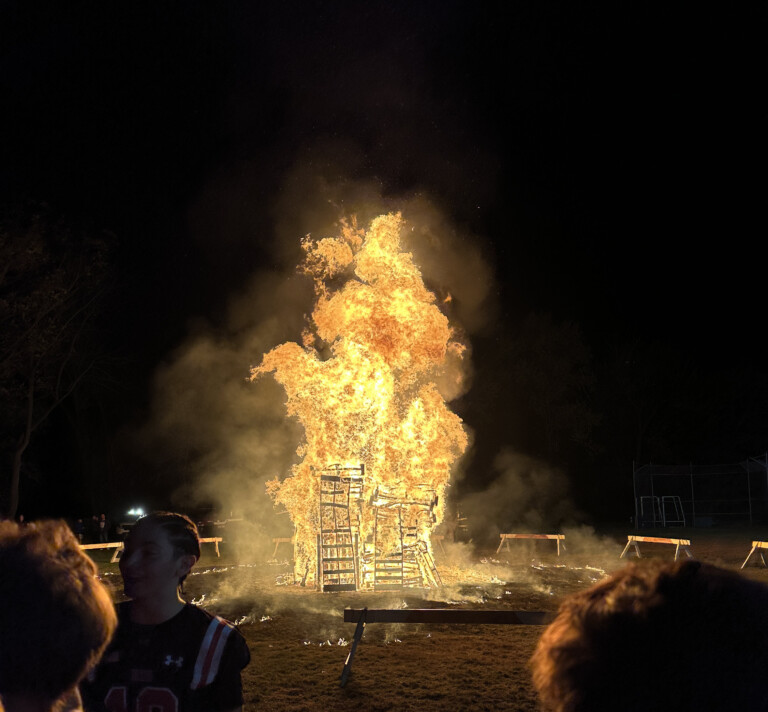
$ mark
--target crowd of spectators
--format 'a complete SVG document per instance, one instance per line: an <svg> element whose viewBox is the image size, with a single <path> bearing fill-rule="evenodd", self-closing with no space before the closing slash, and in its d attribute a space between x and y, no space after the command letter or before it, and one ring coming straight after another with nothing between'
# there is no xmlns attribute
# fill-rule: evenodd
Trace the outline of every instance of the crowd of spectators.
<svg viewBox="0 0 768 712"><path fill-rule="evenodd" d="M111 522L103 512L99 515L95 514L88 518L79 517L72 522L71 528L80 544L90 544L103 543L122 540L127 531L118 531L119 527L114 527Z"/></svg>

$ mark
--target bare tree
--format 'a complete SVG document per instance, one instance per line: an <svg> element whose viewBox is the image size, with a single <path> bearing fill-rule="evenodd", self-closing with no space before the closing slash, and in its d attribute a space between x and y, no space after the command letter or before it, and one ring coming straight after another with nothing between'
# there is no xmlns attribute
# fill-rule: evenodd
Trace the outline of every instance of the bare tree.
<svg viewBox="0 0 768 712"><path fill-rule="evenodd" d="M15 517L19 499L23 457L35 433L57 407L78 388L91 370L96 358L90 331L105 289L109 260L109 240L107 236L74 229L61 220L52 218L44 206L20 214L5 214L0 220L0 387L2 434L0 441L5 469L6 501L0 505L9 517Z"/></svg>

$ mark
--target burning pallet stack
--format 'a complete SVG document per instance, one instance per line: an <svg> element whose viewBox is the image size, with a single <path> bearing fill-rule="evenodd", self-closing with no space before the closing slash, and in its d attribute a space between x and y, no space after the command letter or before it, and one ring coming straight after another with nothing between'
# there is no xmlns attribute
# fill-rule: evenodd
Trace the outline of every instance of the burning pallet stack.
<svg viewBox="0 0 768 712"><path fill-rule="evenodd" d="M319 473L319 516L320 530L317 536L317 580L320 591L398 590L408 587L433 587L443 585L431 552L422 532L430 531L435 522L436 493L427 487L422 488L416 496L403 500L381 486L377 487L367 503L363 497L365 466L355 467L333 465ZM362 521L373 521L373 535L362 536Z"/></svg>
<svg viewBox="0 0 768 712"><path fill-rule="evenodd" d="M428 289L406 243L417 236L398 212L376 217L365 231L354 220L341 222L339 235L317 239L309 234L301 244L306 256L298 270L313 280L316 301L299 339L273 347L250 372L252 381L270 374L285 390L287 415L302 425L304 435L295 452L302 458L284 475L266 482L267 492L277 507L284 507L294 526L294 578L322 590L364 590L441 585L431 551L431 532L444 516L443 497L453 469L469 443L461 418L447 406L465 388L465 362L469 354L462 328L450 320L451 300Z"/></svg>
<svg viewBox="0 0 768 712"><path fill-rule="evenodd" d="M335 465L320 473L320 492L319 515L320 530L317 536L318 564L317 582L321 591L354 591L359 589L360 573L359 559L360 509L364 471L364 464L357 468L347 468Z"/></svg>

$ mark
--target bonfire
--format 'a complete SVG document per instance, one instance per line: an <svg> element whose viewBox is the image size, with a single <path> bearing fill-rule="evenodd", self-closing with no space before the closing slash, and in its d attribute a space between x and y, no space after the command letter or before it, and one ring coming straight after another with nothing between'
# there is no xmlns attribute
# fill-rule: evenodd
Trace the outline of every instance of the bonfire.
<svg viewBox="0 0 768 712"><path fill-rule="evenodd" d="M436 295L427 288L411 254L401 247L404 219L399 213L378 216L365 231L353 221L341 223L339 236L302 240L305 257L299 268L313 279L316 300L300 343L284 343L271 350L251 372L252 380L270 374L285 388L287 415L299 420L305 433L297 452L300 460L285 477L269 481L267 488L276 506L285 508L294 526L294 572L297 582L324 590L352 590L440 585L432 554L431 533L445 516L445 491L455 467L467 446L467 435L461 419L449 409L438 383L448 378L461 379L457 365L466 355L459 331L450 323Z"/></svg>

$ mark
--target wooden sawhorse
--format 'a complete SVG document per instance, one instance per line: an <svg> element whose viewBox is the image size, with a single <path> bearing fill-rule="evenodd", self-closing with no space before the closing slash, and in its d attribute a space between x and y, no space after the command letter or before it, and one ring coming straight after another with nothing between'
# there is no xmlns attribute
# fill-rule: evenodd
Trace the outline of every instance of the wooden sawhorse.
<svg viewBox="0 0 768 712"><path fill-rule="evenodd" d="M433 545L433 549L436 543L438 544L441 551L444 555L446 553L445 548L443 542L446 536L442 535L436 535L432 534L431 538Z"/></svg>
<svg viewBox="0 0 768 712"><path fill-rule="evenodd" d="M641 558L638 542L643 542L667 544L673 544L677 547L675 549L674 560L677 560L681 548L689 558L693 558L693 556L688 548L691 544L690 540L686 539L651 537L628 535L628 540L626 545L619 558L623 558L627 552L630 546L634 546L637 557Z"/></svg>
<svg viewBox="0 0 768 712"><path fill-rule="evenodd" d="M565 551L564 534L518 534L502 533L500 536L500 543L496 551L497 554L501 552L502 546L506 545L506 549L509 550L509 539L536 539L555 540L557 544L557 555L560 556L561 545L564 552Z"/></svg>
<svg viewBox="0 0 768 712"><path fill-rule="evenodd" d="M223 541L223 537L211 537L209 538L201 538L199 543L213 543L215 547L216 556L220 558L219 543Z"/></svg>
<svg viewBox="0 0 768 712"><path fill-rule="evenodd" d="M276 558L279 546L282 543L293 544L293 537L281 537L277 538L273 538L272 541L275 545L275 549L274 549L272 558Z"/></svg>
<svg viewBox="0 0 768 712"><path fill-rule="evenodd" d="M123 541L118 542L111 542L88 544L81 544L80 548L84 550L95 549L105 549L114 548L115 550L110 561L113 563L117 561L123 548Z"/></svg>
<svg viewBox="0 0 768 712"><path fill-rule="evenodd" d="M762 550L768 549L768 542L764 541L753 541L751 550L743 563L740 568L743 569L749 560L755 552L759 550L759 554L764 566L767 565Z"/></svg>
<svg viewBox="0 0 768 712"><path fill-rule="evenodd" d="M98 543L90 544L81 544L80 548L85 550L90 549L105 549L114 548L115 550L110 561L112 563L116 563L119 559L124 547L124 542L119 542ZM213 537L209 538L201 538L199 543L214 543L217 557L220 557L219 543L223 541L223 537Z"/></svg>

